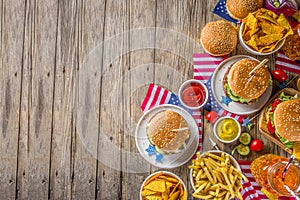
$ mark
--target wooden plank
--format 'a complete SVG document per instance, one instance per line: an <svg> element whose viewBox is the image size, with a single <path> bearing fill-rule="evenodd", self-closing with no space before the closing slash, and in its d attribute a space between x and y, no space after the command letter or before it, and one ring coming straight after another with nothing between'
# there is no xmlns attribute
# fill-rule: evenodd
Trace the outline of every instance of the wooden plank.
<svg viewBox="0 0 300 200"><path fill-rule="evenodd" d="M0 35L1 41L0 46L1 44L0 81L0 89L1 93L0 102L0 156L0 199L16 199L17 165L18 142L20 107L20 102L22 59L24 27L24 12L25 6L24 2L18 1L1 1L0 4L1 11L0 18L1 27Z"/></svg>
<svg viewBox="0 0 300 200"><path fill-rule="evenodd" d="M101 75L101 91L100 95L101 99L100 115L100 127L98 147L98 156L97 187L97 199L119 199L122 195L122 188L123 190L121 173L122 167L122 152L124 144L123 138L124 130L122 130L124 119L124 114L118 111L113 103L115 98L114 94L119 96L123 96L122 88L115 87L117 82L121 80L124 73L128 67L129 60L128 51L129 41L126 32L129 28L129 18L128 1L118 1L111 0L106 1L105 10L104 44L103 55L103 67Z"/></svg>
<svg viewBox="0 0 300 200"><path fill-rule="evenodd" d="M72 189L73 158L74 154L73 151L75 147L73 138L77 137L75 132L74 113L75 85L78 56L78 13L79 7L75 1L65 2L67 1L60 1L58 5L58 13L56 51L56 63L54 85L53 119L53 129L52 138L50 179L49 194L49 199L71 199Z"/></svg>
<svg viewBox="0 0 300 200"><path fill-rule="evenodd" d="M121 109L124 114L124 118L123 127L124 133L123 137L124 143L122 150L125 152L131 152L122 156L122 199L139 199L139 193L140 187L143 181L150 173L152 168L139 153L135 144L135 129L138 121L142 114L140 107L148 89L148 85L154 81L154 56L155 34L156 0L147 1L142 4L135 0L129 2L128 8L130 15L130 51L130 63L126 68L123 76L123 80L119 82L118 87L123 87L123 97L119 96L118 102L122 102Z"/></svg>
<svg viewBox="0 0 300 200"><path fill-rule="evenodd" d="M53 87L54 75L57 16L57 4L53 1L39 1L35 2L27 2L25 18L24 56L22 84L20 139L19 150L18 190L18 198L23 199L47 199L48 195L49 181L51 132L52 126Z"/></svg>
<svg viewBox="0 0 300 200"><path fill-rule="evenodd" d="M77 82L80 86L77 89L76 104L78 109L76 111L76 133L74 163L74 171L72 193L72 199L96 199L97 189L96 191L97 181L97 151L99 123L99 103L100 94L101 66L101 55L97 55L95 59L93 57L93 51L95 51L101 43L103 38L103 33L105 1L95 1L82 1L79 7L80 12L79 23L79 70ZM88 85L83 91L81 85L86 84ZM91 69L94 67L89 64L96 64L95 70ZM87 109L82 113L80 108ZM93 116L93 120L89 118L90 114ZM93 103L86 103L91 101L92 99ZM84 75L89 74L88 77ZM97 127L94 130L93 127Z"/></svg>

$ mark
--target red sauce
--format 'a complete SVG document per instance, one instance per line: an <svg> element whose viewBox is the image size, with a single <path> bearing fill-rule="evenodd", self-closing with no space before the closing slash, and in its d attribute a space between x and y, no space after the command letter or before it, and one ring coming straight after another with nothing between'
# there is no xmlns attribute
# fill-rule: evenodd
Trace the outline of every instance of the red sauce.
<svg viewBox="0 0 300 200"><path fill-rule="evenodd" d="M182 96L182 101L188 106L193 107L197 107L201 105L202 105L205 100L206 96L205 90L201 84L197 83L191 83L191 84L183 89Z"/></svg>

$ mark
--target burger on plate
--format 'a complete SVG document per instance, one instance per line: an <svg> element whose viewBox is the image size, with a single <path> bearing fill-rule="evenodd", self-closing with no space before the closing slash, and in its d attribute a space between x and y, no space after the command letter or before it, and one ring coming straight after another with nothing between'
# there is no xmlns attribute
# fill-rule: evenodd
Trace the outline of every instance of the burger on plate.
<svg viewBox="0 0 300 200"><path fill-rule="evenodd" d="M254 102L263 95L267 88L270 83L270 74L267 68L263 66L254 71L254 75L249 75L252 69L254 69L259 63L259 61L251 59L243 59L236 62L231 66L229 67L224 76L223 81L223 85L225 94L234 102L246 104L250 104Z"/></svg>
<svg viewBox="0 0 300 200"><path fill-rule="evenodd" d="M227 0L226 3L226 7L227 11L230 16L231 17L237 20L240 20L244 18L250 13L254 12L261 8L262 8L264 0Z"/></svg>
<svg viewBox="0 0 300 200"><path fill-rule="evenodd" d="M200 40L201 44L205 51L214 56L221 56L226 55L232 52L236 48L238 40L238 36L237 31L229 22L226 22L222 20L212 22L208 22L203 28L201 32Z"/></svg>
<svg viewBox="0 0 300 200"><path fill-rule="evenodd" d="M190 131L187 123L185 119L178 113L170 110L165 110L167 111L162 111L153 116L147 123L146 127L146 131L148 138L150 142L155 148L158 153L165 154L172 154L181 152L185 148L186 142L190 135Z"/></svg>
<svg viewBox="0 0 300 200"><path fill-rule="evenodd" d="M281 141L285 147L289 149L293 147L293 141L300 141L300 97L287 95L282 91L278 98L275 98L269 105L267 110L265 114L265 119L266 117L268 131Z"/></svg>

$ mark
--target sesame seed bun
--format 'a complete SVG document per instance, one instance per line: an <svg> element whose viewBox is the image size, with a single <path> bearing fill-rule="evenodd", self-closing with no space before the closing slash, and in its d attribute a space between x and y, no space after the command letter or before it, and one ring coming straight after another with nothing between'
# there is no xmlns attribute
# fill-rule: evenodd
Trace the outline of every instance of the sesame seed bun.
<svg viewBox="0 0 300 200"><path fill-rule="evenodd" d="M300 141L300 100L289 100L279 104L276 108L274 112L274 121L275 127L279 134L284 138L290 141Z"/></svg>
<svg viewBox="0 0 300 200"><path fill-rule="evenodd" d="M190 134L190 130L172 131L172 130L181 128L188 127L186 120L179 114L172 111L168 110L164 111L158 113L154 116L148 121L146 131L149 139L152 144L161 150L167 153L175 153L180 152L179 148L183 146Z"/></svg>
<svg viewBox="0 0 300 200"><path fill-rule="evenodd" d="M214 56L221 56L226 55L232 52L236 48L238 40L238 37L237 30L228 22L221 20L218 21L210 22L205 25L202 30L201 33L200 41L205 51Z"/></svg>
<svg viewBox="0 0 300 200"><path fill-rule="evenodd" d="M230 16L231 17L237 20L240 20L244 18L250 13L254 12L263 7L263 0L227 0L226 4L226 8L228 13Z"/></svg>
<svg viewBox="0 0 300 200"><path fill-rule="evenodd" d="M263 67L260 68L256 70L255 69L254 76L250 82L247 81L250 79L251 75L249 75L250 71L256 67L259 63L258 61L250 59L242 59L233 64L228 73L227 78L227 82L232 92L237 96L246 99L250 99L254 100L260 97L266 90L270 81L270 74L267 68Z"/></svg>

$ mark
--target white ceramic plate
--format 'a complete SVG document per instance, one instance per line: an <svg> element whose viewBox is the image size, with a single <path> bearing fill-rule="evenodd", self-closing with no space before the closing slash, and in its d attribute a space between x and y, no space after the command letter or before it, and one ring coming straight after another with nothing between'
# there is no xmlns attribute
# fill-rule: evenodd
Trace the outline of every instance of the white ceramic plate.
<svg viewBox="0 0 300 200"><path fill-rule="evenodd" d="M161 168L174 168L182 165L189 161L195 153L199 144L199 133L198 128L196 122L192 116L188 112L182 108L174 105L162 105L153 108L143 114L138 123L135 134L136 145L142 157L152 165ZM146 125L148 120L152 118L155 114L165 110L171 110L176 112L180 114L186 120L188 125L190 129L190 136L186 144L186 148L179 153L175 154L163 155L164 156L161 162L156 162L156 156L154 155L149 156L146 150L150 144L146 132Z"/></svg>
<svg viewBox="0 0 300 200"><path fill-rule="evenodd" d="M242 104L234 102L230 102L228 105L221 103L222 99L222 96L226 96L224 91L223 88L223 78L228 68L234 63L242 59L247 58L259 61L258 60L250 56L244 55L239 55L228 58L221 63L220 64L215 71L212 78L212 91L215 98L217 102L221 107L230 112L241 115L246 115L254 113L258 111L263 107L270 97L272 93L272 87L270 84L263 95L255 102L249 105L247 104Z"/></svg>

